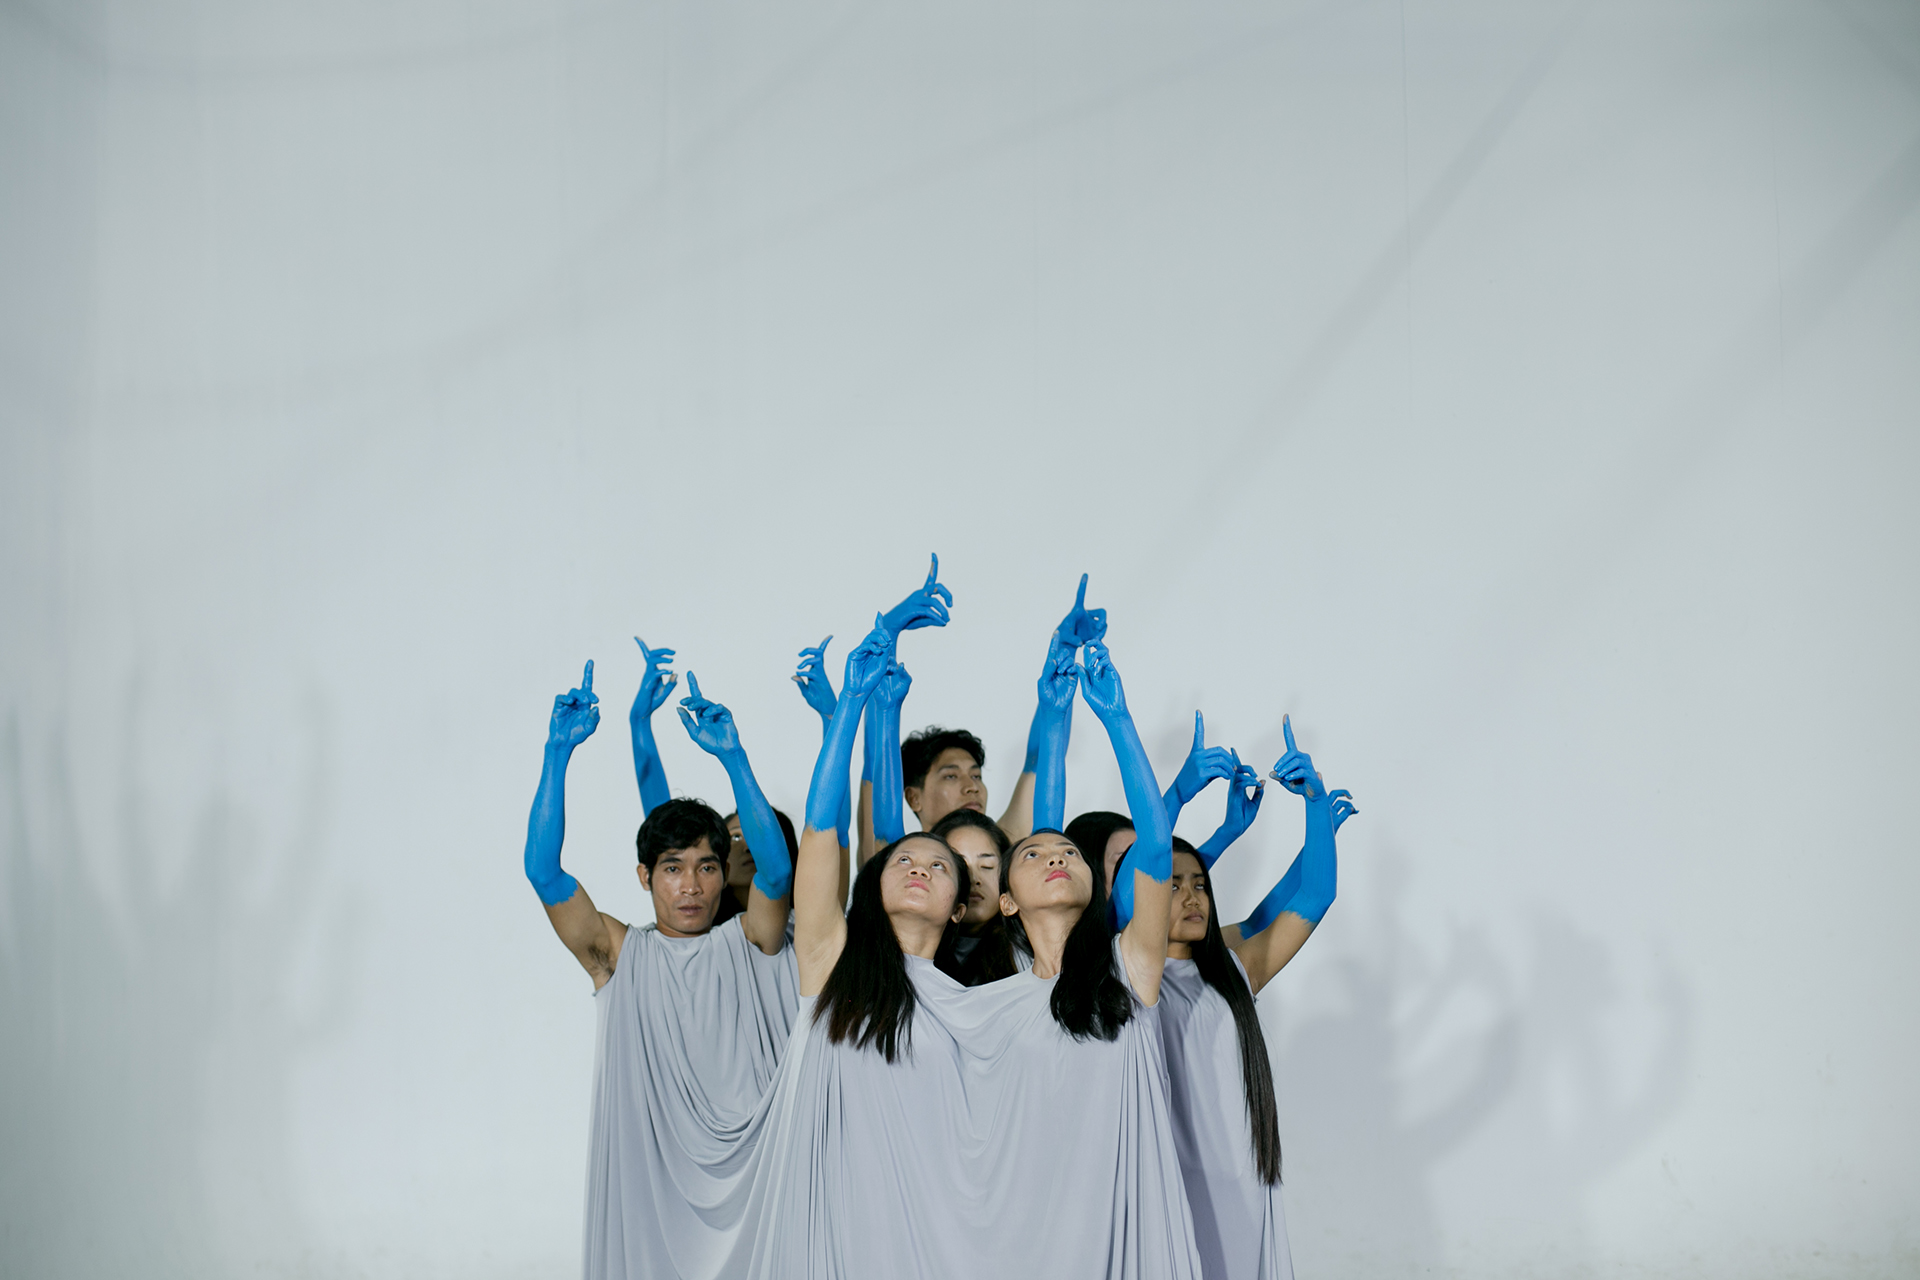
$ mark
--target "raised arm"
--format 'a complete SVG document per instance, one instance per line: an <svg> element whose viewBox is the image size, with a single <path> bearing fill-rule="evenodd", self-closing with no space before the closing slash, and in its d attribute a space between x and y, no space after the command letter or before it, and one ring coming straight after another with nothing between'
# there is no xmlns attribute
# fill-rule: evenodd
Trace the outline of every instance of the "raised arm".
<svg viewBox="0 0 1920 1280"><path fill-rule="evenodd" d="M1264 781L1255 768L1239 763L1237 753L1233 753L1234 766L1229 782L1229 794L1224 820L1211 836L1197 848L1202 865L1210 869L1220 856L1248 830L1257 816L1264 792Z"/></svg>
<svg viewBox="0 0 1920 1280"><path fill-rule="evenodd" d="M641 638L635 636L647 667L631 707L629 716L633 761L644 815L670 798L670 792L651 727L651 716L665 703L679 676L669 669L676 653L672 648L649 649Z"/></svg>
<svg viewBox="0 0 1920 1280"><path fill-rule="evenodd" d="M1103 642L1093 641L1086 646L1086 660L1079 671L1080 691L1108 731L1137 837L1116 872L1114 890L1123 923L1120 947L1134 990L1144 1004L1156 1005L1165 962L1171 907L1171 833L1157 781L1128 709L1121 682Z"/></svg>
<svg viewBox="0 0 1920 1280"><path fill-rule="evenodd" d="M598 699L592 690L593 662L587 661L582 685L555 698L544 756L543 769L530 814L523 863L525 874L539 897L557 936L588 972L597 991L612 975L627 931L623 923L597 910L583 887L560 866L565 826L565 775L573 750L593 733L599 721Z"/></svg>
<svg viewBox="0 0 1920 1280"><path fill-rule="evenodd" d="M1037 703L1029 731L1022 771L998 824L1010 840L1017 842L1038 829L1058 825L1036 816L1041 806L1039 792L1046 782L1041 776L1044 765L1044 754L1050 746L1059 745L1063 770L1066 738L1055 744L1048 740L1054 728L1052 709L1042 701ZM1089 610L1084 606L1089 575L1082 573L1074 604L1056 629L1054 641L1050 641L1049 666L1054 660L1053 643L1063 645L1070 661L1082 645L1102 639L1106 632L1106 609ZM1057 817L1064 818L1064 776L1062 772L1061 789L1057 796L1060 807ZM1067 739L1071 736L1071 695L1065 731Z"/></svg>
<svg viewBox="0 0 1920 1280"><path fill-rule="evenodd" d="M1305 842L1292 867L1240 930L1243 940L1232 946L1247 970L1251 986L1256 993L1296 955L1333 902L1337 888L1336 829L1356 810L1346 790L1329 792L1309 756L1296 747L1288 719L1283 719L1283 731L1288 749L1270 775L1306 802Z"/></svg>
<svg viewBox="0 0 1920 1280"><path fill-rule="evenodd" d="M1050 639L1046 663L1037 684L1037 707L1028 743L1029 770L1035 778L1029 835L1032 829L1065 829L1065 758L1071 734L1071 718L1079 671L1074 647L1057 628Z"/></svg>
<svg viewBox="0 0 1920 1280"><path fill-rule="evenodd" d="M847 790L852 743L864 705L885 668L893 637L878 617L875 630L848 654L841 693L827 728L810 786L793 887L795 946L802 995L817 995L845 945L846 927L840 873L835 864L839 851L833 824Z"/></svg>
<svg viewBox="0 0 1920 1280"><path fill-rule="evenodd" d="M900 742L901 709L911 685L911 675L892 654L868 701L866 718L867 762L870 769L873 848L866 851L866 857L904 836L902 769Z"/></svg>
<svg viewBox="0 0 1920 1280"><path fill-rule="evenodd" d="M729 709L703 697L694 674L689 672L690 695L680 701L679 715L692 741L720 761L730 780L744 840L755 861L756 870L742 924L744 935L765 954L777 955L784 946L793 870L784 835L753 773Z"/></svg>
<svg viewBox="0 0 1920 1280"><path fill-rule="evenodd" d="M837 699L825 670L824 655L827 646L833 637L830 633L819 645L806 648L799 652L800 661L793 678L805 700L821 716L823 740L829 729ZM841 898L844 903L850 884L850 873L847 863L851 814L851 797L846 795L843 799L836 821L837 836L841 849Z"/></svg>
<svg viewBox="0 0 1920 1280"><path fill-rule="evenodd" d="M1231 777L1237 760L1227 749L1205 747L1204 719L1201 712L1196 711L1193 743L1189 753L1163 797L1170 828L1176 824L1181 810L1202 792L1211 781Z"/></svg>

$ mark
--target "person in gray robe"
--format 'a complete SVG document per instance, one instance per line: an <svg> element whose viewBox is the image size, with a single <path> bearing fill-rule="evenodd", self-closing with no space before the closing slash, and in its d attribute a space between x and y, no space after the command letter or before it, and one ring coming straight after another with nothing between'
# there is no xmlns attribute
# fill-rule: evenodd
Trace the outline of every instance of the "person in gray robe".
<svg viewBox="0 0 1920 1280"><path fill-rule="evenodd" d="M1307 843L1286 874L1248 921L1228 932L1220 927L1208 876L1212 863L1253 820L1263 786L1256 772L1235 763L1227 824L1200 850L1180 838L1173 841L1169 939L1160 1022L1178 1147L1206 1280L1290 1280L1293 1275L1281 1189L1281 1152L1272 1071L1254 997L1300 949L1333 900L1336 881L1333 832L1355 810L1346 791L1328 792L1311 762L1293 743L1290 723L1282 722L1289 749L1271 775L1308 800Z"/></svg>
<svg viewBox="0 0 1920 1280"><path fill-rule="evenodd" d="M1001 901L1033 958L1031 971L965 988L931 963L946 932L967 913L968 863L931 832L904 835L862 867L845 910L834 894L832 817L845 791L853 725L891 657L893 637L878 627L847 659L846 679L815 772L795 875L795 946L803 1008L773 1090L758 1152L763 1217L749 1274L758 1277L966 1276L1167 1277L1198 1280L1200 1268L1173 1135L1156 1011L1165 957L1170 837L1157 789L1103 645L1089 645L1087 667L1050 665L1055 688L1070 703L1077 682L1109 730L1141 835L1124 875L1140 909L1134 926L1116 940L1106 920L1103 885L1079 850L1056 830L1037 832L1014 846L1000 873Z"/></svg>
<svg viewBox="0 0 1920 1280"><path fill-rule="evenodd" d="M598 725L590 662L582 686L555 699L543 773L530 818L524 866L557 935L594 981L598 1023L582 1273L590 1280L739 1276L750 1253L759 1216L754 1212L754 1158L768 1094L799 1006L797 978L787 927L791 874L785 838L756 782L728 710L701 697L695 680L680 712L690 736L728 769L745 836L761 854L746 910L716 928L712 922L724 896L731 836L719 813L697 800L675 799L652 806L637 836L639 883L653 899L656 923L634 928L599 910L581 885L561 868L566 768L572 752Z"/></svg>

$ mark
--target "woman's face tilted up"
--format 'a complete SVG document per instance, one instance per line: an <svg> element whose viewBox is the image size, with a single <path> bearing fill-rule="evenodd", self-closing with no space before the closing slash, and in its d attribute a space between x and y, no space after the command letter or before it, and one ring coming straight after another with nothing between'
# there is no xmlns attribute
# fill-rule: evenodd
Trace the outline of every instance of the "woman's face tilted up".
<svg viewBox="0 0 1920 1280"><path fill-rule="evenodd" d="M1058 833L1042 833L1027 837L1011 850L1006 893L1002 895L1001 910L1006 914L1032 914L1052 908L1082 912L1093 899L1093 871L1073 842Z"/></svg>
<svg viewBox="0 0 1920 1280"><path fill-rule="evenodd" d="M1000 852L995 840L986 832L974 827L961 826L949 831L946 836L949 846L967 862L971 874L969 900L962 923L970 929L986 924L999 915Z"/></svg>
<svg viewBox="0 0 1920 1280"><path fill-rule="evenodd" d="M941 926L960 917L968 905L959 899L959 881L953 865L955 856L936 838L919 838L909 835L896 844L880 874L881 908L893 919L914 918Z"/></svg>

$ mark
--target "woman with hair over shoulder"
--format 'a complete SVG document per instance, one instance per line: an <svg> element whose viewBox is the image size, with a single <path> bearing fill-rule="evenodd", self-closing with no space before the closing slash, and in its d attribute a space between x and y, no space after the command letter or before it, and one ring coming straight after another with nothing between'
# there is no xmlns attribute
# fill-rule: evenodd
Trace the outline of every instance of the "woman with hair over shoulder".
<svg viewBox="0 0 1920 1280"><path fill-rule="evenodd" d="M835 895L833 819L846 785L853 726L889 658L892 635L879 626L847 660L846 680L814 776L795 874L795 946L803 1008L772 1093L759 1190L764 1214L750 1274L763 1277L1044 1275L1200 1279L1201 1267L1180 1174L1155 1013L1168 936L1170 835L1157 788L1104 646L1089 645L1086 667L1050 660L1042 691L1069 707L1078 684L1113 740L1140 835L1124 873L1138 922L1117 940L1106 920L1104 885L1077 848L1056 830L1036 831L999 860L999 905L1013 934L1031 946L1034 970L966 988L932 961L970 906L968 862L932 832L901 837L861 869L845 913Z"/></svg>

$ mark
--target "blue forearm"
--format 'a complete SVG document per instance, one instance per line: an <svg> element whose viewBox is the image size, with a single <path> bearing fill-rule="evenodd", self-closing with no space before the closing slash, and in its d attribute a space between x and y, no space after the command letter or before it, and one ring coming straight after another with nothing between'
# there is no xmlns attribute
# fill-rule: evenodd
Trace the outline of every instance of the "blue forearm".
<svg viewBox="0 0 1920 1280"><path fill-rule="evenodd" d="M731 782L744 839L756 865L754 884L767 897L776 901L791 895L793 873L792 858L783 832L753 773L745 750L729 753L722 761Z"/></svg>
<svg viewBox="0 0 1920 1280"><path fill-rule="evenodd" d="M872 817L875 842L882 848L904 835L903 796L900 747L900 705L880 706L869 719L869 729L877 726L878 730L872 751Z"/></svg>
<svg viewBox="0 0 1920 1280"><path fill-rule="evenodd" d="M1307 812L1306 839L1299 860L1302 870L1299 888L1285 909L1317 925L1331 906L1337 892L1337 863L1330 803L1324 798L1308 802Z"/></svg>
<svg viewBox="0 0 1920 1280"><path fill-rule="evenodd" d="M1046 715L1038 711L1029 739L1027 770L1036 774L1033 808L1033 829L1063 830L1065 823L1065 758L1070 741L1072 709L1070 705L1061 715Z"/></svg>
<svg viewBox="0 0 1920 1280"><path fill-rule="evenodd" d="M1134 872L1143 872L1156 882L1166 882L1171 876L1171 829L1150 762L1129 715L1122 711L1106 724L1119 766L1136 837L1115 875L1114 900L1120 928L1132 919Z"/></svg>
<svg viewBox="0 0 1920 1280"><path fill-rule="evenodd" d="M1162 801L1166 813L1168 825L1170 830L1176 825L1184 804L1179 794L1178 781L1177 776L1175 782L1169 786L1163 794Z"/></svg>
<svg viewBox="0 0 1920 1280"><path fill-rule="evenodd" d="M1230 817L1203 843L1198 847L1198 855L1204 867L1210 870L1222 854L1227 851L1242 832L1234 824Z"/></svg>
<svg viewBox="0 0 1920 1280"><path fill-rule="evenodd" d="M565 829L565 775L571 749L550 746L546 752L542 773L530 815L524 857L524 872L543 903L553 907L573 897L578 882L562 869L560 861Z"/></svg>
<svg viewBox="0 0 1920 1280"><path fill-rule="evenodd" d="M849 833L851 826L852 802L851 788L846 788L843 792L836 822L836 829L839 845L844 849L850 847ZM831 716L823 719L823 746L831 729Z"/></svg>
<svg viewBox="0 0 1920 1280"><path fill-rule="evenodd" d="M670 799L670 791L651 728L650 718L630 719L630 729L634 767L644 815Z"/></svg>
<svg viewBox="0 0 1920 1280"><path fill-rule="evenodd" d="M1282 878L1257 906L1252 914L1239 926L1242 938L1250 938L1268 928L1291 903L1300 888L1304 855L1304 849L1294 860Z"/></svg>
<svg viewBox="0 0 1920 1280"><path fill-rule="evenodd" d="M864 709L864 700L842 695L828 725L810 784L805 819L808 828L822 832L832 829L848 798L848 769L854 736Z"/></svg>

